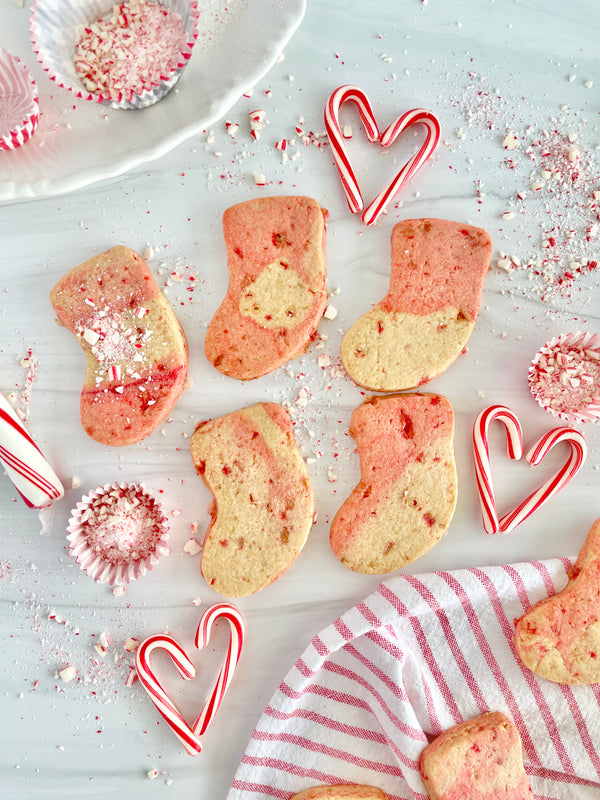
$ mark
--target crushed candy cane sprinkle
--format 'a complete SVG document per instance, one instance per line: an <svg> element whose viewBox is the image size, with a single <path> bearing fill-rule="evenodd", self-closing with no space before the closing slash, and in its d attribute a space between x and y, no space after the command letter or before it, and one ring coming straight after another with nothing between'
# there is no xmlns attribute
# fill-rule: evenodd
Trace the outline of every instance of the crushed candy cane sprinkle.
<svg viewBox="0 0 600 800"><path fill-rule="evenodd" d="M88 92L119 100L132 94L140 94L167 77L178 67L187 48L186 30L179 14L158 4L144 0L132 0L114 5L111 13L85 27L76 48L74 61L76 70Z"/></svg>
<svg viewBox="0 0 600 800"><path fill-rule="evenodd" d="M136 324L135 320L140 320L150 312L148 308L141 306L133 310L133 316L110 311L109 307L100 309L84 324L77 328L77 335L86 342L98 363L95 379L97 384L101 383L105 380L118 381L128 378L141 380L141 374L125 362L132 362L138 365L140 370L147 366L146 346L150 343L152 331ZM93 306L93 302L89 300L87 304Z"/></svg>
<svg viewBox="0 0 600 800"><path fill-rule="evenodd" d="M118 488L113 487L96 498L82 511L79 521L81 531L92 551L104 560L115 564L147 558L153 553L164 532L162 511L151 498L135 491L132 487Z"/></svg>

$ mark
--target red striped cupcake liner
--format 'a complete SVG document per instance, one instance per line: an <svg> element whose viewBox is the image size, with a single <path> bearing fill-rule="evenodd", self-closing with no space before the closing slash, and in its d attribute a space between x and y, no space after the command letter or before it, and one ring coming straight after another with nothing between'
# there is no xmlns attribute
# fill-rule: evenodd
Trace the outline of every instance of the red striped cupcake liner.
<svg viewBox="0 0 600 800"><path fill-rule="evenodd" d="M85 495L72 511L67 528L69 545L69 555L73 556L83 571L99 583L126 584L143 576L157 564L160 557L170 553L167 520L160 505L142 485L122 483L114 483L101 486Z"/></svg>
<svg viewBox="0 0 600 800"><path fill-rule="evenodd" d="M600 418L600 335L593 333L574 332L561 335L547 342L535 356L529 368L528 381L531 393L540 406L549 413L569 423L597 422Z"/></svg>
<svg viewBox="0 0 600 800"><path fill-rule="evenodd" d="M7 150L12 150L26 143L34 133L38 125L39 119L39 110L38 91L34 78L24 63L17 57L0 47L0 149Z"/></svg>
<svg viewBox="0 0 600 800"><path fill-rule="evenodd" d="M111 96L98 92L88 91L76 70L74 57L77 45L85 29L95 21L107 16L107 5L105 0L34 0L29 20L30 38L38 60L50 79L79 98L100 103L114 108L127 109L140 109L152 105L165 97L178 81L190 59L199 33L198 25L199 13L197 0L160 0L159 5L180 15L186 34L186 45L178 54L173 67L157 81L145 84L139 92L128 89L119 89ZM155 4L155 0L147 0Z"/></svg>

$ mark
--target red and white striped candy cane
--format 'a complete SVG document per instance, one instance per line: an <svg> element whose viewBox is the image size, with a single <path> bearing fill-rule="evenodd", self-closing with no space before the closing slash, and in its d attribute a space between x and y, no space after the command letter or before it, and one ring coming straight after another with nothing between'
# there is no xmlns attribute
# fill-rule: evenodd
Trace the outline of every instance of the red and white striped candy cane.
<svg viewBox="0 0 600 800"><path fill-rule="evenodd" d="M244 621L239 611L233 606L227 603L220 603L209 608L202 617L197 630L195 644L198 649L204 648L208 643L212 626L218 619L223 618L229 622L230 628L230 641L227 653L212 693L205 706L193 725L194 733L200 736L205 732L221 704L233 677L235 669L239 660L243 643L245 631Z"/></svg>
<svg viewBox="0 0 600 800"><path fill-rule="evenodd" d="M370 142L376 142L379 138L379 131L369 99L361 89L353 85L342 85L330 95L325 108L324 120L333 155L342 183L349 207L352 213L357 213L363 209L363 198L348 156L339 120L339 111L342 105L347 102L352 102L356 105L365 128L366 134Z"/></svg>
<svg viewBox="0 0 600 800"><path fill-rule="evenodd" d="M64 495L64 489L62 484L29 433L26 430L6 398L0 393L0 458L10 479L27 505L33 508L43 508Z"/></svg>
<svg viewBox="0 0 600 800"><path fill-rule="evenodd" d="M502 533L511 531L535 511L543 505L572 480L584 464L587 453L587 447L583 435L575 429L567 427L561 427L550 431L539 439L526 455L526 460L533 466L538 465L553 447L562 442L568 442L571 447L571 454L563 466L548 480L513 510L500 519L499 528Z"/></svg>
<svg viewBox="0 0 600 800"><path fill-rule="evenodd" d="M202 751L202 744L199 738L186 722L173 702L169 697L156 677L149 664L150 655L155 650L163 650L169 655L183 679L189 680L195 677L195 668L183 649L174 638L166 634L156 634L145 639L136 651L136 667L138 676L150 698L162 716L182 743L187 752L192 756Z"/></svg>
<svg viewBox="0 0 600 800"><path fill-rule="evenodd" d="M415 175L432 154L439 142L441 131L439 121L431 111L419 108L407 111L403 114L384 131L380 138L380 142L383 147L388 147L392 145L400 134L412 125L423 124L426 129L426 138L420 148L404 165L387 187L382 190L363 212L362 219L365 224L370 225L374 223L385 209L388 204Z"/></svg>
<svg viewBox="0 0 600 800"><path fill-rule="evenodd" d="M507 439L507 450L509 457L513 460L518 460L522 457L523 447L522 429L518 419L512 411L503 405L493 405L481 412L475 421L473 429L473 449L477 486L482 510L484 531L488 534L495 534L501 529L497 513L491 474L489 455L488 436L489 425L496 420L502 423L506 429Z"/></svg>

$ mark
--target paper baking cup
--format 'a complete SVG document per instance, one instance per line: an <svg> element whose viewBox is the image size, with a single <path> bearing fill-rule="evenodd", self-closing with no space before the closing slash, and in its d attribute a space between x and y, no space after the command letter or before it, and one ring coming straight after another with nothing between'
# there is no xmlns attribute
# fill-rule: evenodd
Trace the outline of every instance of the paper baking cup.
<svg viewBox="0 0 600 800"><path fill-rule="evenodd" d="M145 108L162 99L176 84L189 60L198 35L198 25L199 13L197 0L160 0L160 5L180 15L187 34L187 45L179 55L177 65L168 75L162 76L160 82L149 85L142 93L136 94L131 91L121 92L118 99L87 91L75 69L74 58L76 47L84 27L111 12L112 4L106 0L35 0L30 16L29 24L32 44L38 60L51 79L80 98L105 104L114 108L131 109Z"/></svg>
<svg viewBox="0 0 600 800"><path fill-rule="evenodd" d="M562 335L553 339L545 344L536 355L529 368L528 380L531 393L540 406L546 411L567 422L597 422L600 418L600 334L575 332Z"/></svg>
<svg viewBox="0 0 600 800"><path fill-rule="evenodd" d="M87 574L99 583L126 584L143 576L156 564L161 556L169 554L167 521L158 502L140 484L114 483L100 487L84 496L71 513L68 526L69 554L73 556ZM101 505L108 505L107 515L98 522L98 511ZM143 520L152 528L149 532L141 533L138 528ZM131 532L131 540L119 547L115 546L114 541L125 542L128 527ZM103 541L101 545L94 541L99 538ZM127 553L127 545L133 545Z"/></svg>
<svg viewBox="0 0 600 800"><path fill-rule="evenodd" d="M29 140L37 128L39 117L38 91L34 79L26 65L18 58L0 47L0 149L11 150L24 144Z"/></svg>

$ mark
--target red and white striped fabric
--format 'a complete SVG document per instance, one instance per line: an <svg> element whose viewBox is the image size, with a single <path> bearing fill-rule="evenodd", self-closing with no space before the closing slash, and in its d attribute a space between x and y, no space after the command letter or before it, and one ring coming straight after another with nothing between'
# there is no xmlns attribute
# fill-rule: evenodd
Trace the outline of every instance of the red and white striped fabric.
<svg viewBox="0 0 600 800"><path fill-rule="evenodd" d="M514 622L533 603L564 587L571 562L557 560L396 577L381 584L375 592L317 635L281 683L257 724L226 800L288 800L296 792L313 785L346 782L379 786L394 800L426 800L428 796L418 773L418 757L430 739L458 722L490 710L501 710L514 721L522 738L525 765L536 800L589 800L600 797L600 686L562 686L539 678L518 663L512 645Z"/></svg>

